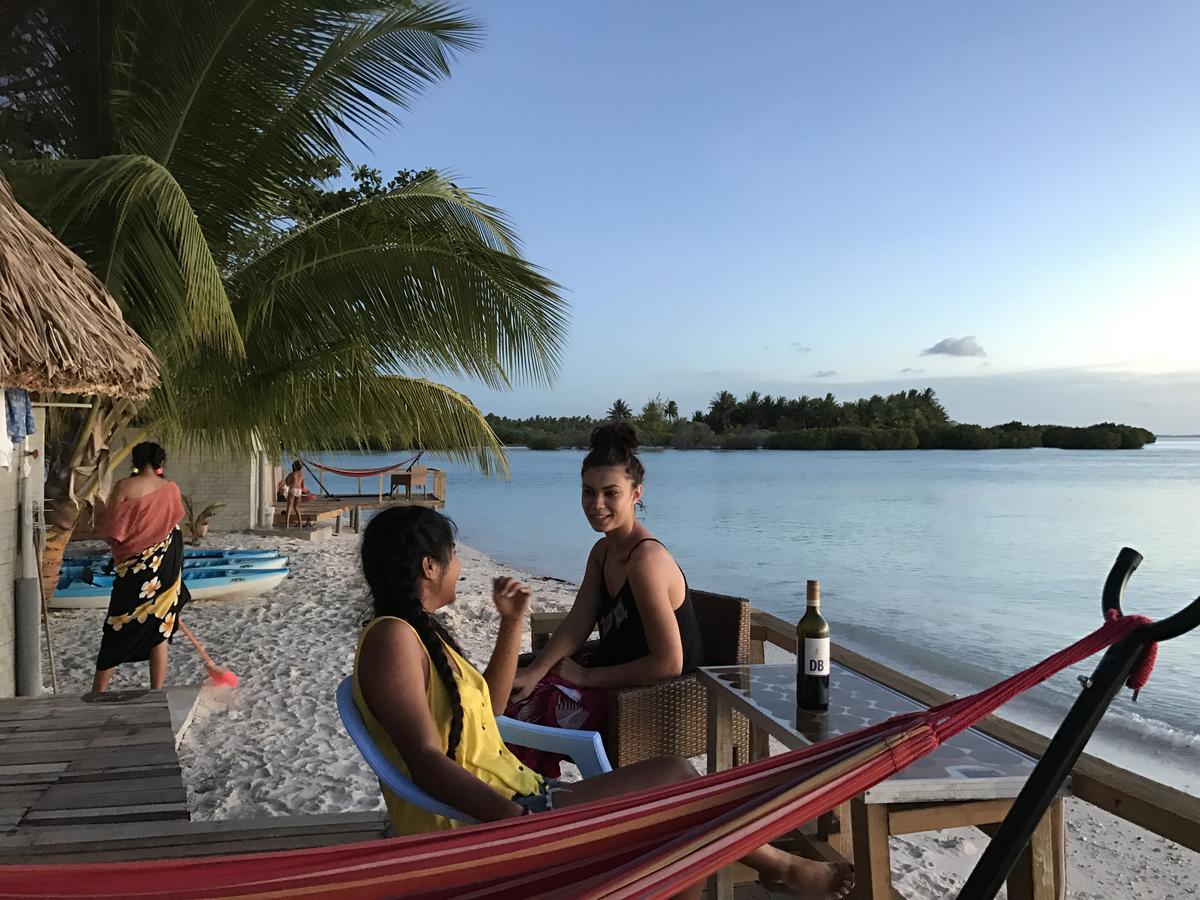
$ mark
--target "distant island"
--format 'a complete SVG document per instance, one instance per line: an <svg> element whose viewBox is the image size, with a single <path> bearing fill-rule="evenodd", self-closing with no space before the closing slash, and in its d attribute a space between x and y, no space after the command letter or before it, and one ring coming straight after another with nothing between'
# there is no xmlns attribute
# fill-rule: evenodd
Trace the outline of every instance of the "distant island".
<svg viewBox="0 0 1200 900"><path fill-rule="evenodd" d="M706 410L696 410L690 418L681 417L676 403L659 395L645 402L638 414L622 399L615 400L603 419L623 419L635 426L644 446L683 449L870 450L976 450L1045 447L1068 449L1139 449L1157 438L1144 428L1107 422L1084 427L1027 424L1017 421L989 427L953 421L930 387L838 403L834 396L787 398L750 392L742 401L726 390L715 395ZM600 420L587 416L514 419L488 414L488 422L503 444L541 450L587 448L590 432Z"/></svg>

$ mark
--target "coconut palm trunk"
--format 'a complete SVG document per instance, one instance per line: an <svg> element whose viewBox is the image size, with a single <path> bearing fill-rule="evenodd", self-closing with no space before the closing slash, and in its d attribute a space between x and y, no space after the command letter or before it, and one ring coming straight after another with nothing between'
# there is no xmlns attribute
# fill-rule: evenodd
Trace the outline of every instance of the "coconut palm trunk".
<svg viewBox="0 0 1200 900"><path fill-rule="evenodd" d="M107 498L116 466L128 455L132 442L124 441L118 446L113 445L136 417L138 407L135 402L124 398L95 397L82 423L51 457L46 484L45 543L41 560L41 575L44 593L49 599L56 589L66 548L72 538L84 509L94 509Z"/></svg>

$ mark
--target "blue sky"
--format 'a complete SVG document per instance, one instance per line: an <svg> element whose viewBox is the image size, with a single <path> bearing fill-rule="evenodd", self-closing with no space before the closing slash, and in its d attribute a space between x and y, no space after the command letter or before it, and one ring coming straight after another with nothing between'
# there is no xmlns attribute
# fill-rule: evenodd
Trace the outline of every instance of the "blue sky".
<svg viewBox="0 0 1200 900"><path fill-rule="evenodd" d="M619 395L635 406L660 392L691 412L721 390L856 397L878 391L933 385L957 419L989 424L1013 418L1074 423L1119 419L1167 432L1200 432L1200 366L1193 354L1200 317L1200 53L1200 3L1055 3L613 2L475 0L461 4L486 26L483 49L460 58L451 79L434 86L405 115L402 129L374 142L362 159L385 170L434 166L510 213L529 257L565 287L572 318L561 374L553 391L521 385L504 394L457 382L484 410L509 415L600 413ZM921 354L939 344L984 355Z"/></svg>

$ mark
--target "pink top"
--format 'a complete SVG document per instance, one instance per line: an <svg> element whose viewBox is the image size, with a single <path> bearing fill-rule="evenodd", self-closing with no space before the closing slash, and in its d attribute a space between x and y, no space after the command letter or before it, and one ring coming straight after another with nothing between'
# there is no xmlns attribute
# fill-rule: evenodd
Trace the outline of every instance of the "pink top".
<svg viewBox="0 0 1200 900"><path fill-rule="evenodd" d="M133 558L147 548L163 541L179 523L184 513L178 485L168 481L165 486L140 498L119 500L107 507L102 518L101 529L111 547L113 558L119 562Z"/></svg>

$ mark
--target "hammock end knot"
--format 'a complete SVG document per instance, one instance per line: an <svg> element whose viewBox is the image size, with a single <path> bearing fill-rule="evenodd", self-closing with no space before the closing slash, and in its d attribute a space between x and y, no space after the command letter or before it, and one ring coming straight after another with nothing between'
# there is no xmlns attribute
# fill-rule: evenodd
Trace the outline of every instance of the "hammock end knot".
<svg viewBox="0 0 1200 900"><path fill-rule="evenodd" d="M1157 643L1151 643L1144 648L1136 661L1126 682L1126 686L1133 690L1133 701L1136 702L1139 694L1149 681L1157 657L1158 647ZM1151 624L1153 620L1145 616L1124 616L1120 618L1134 621L1140 626Z"/></svg>

